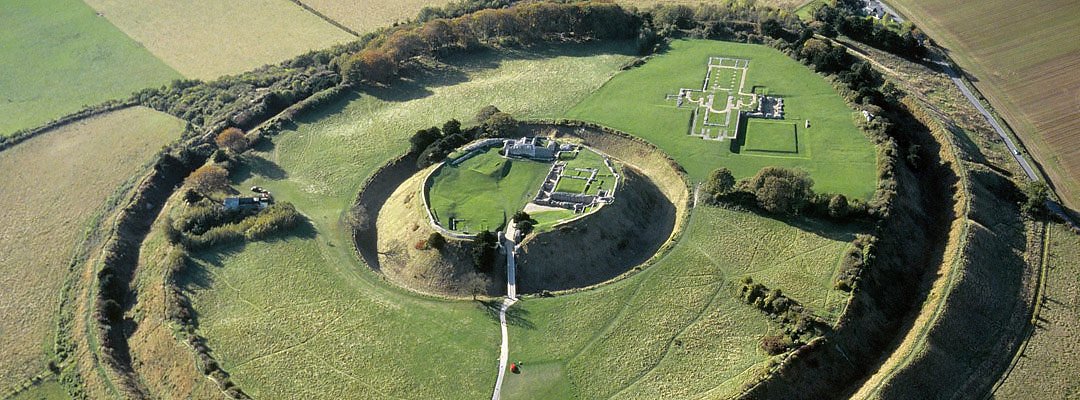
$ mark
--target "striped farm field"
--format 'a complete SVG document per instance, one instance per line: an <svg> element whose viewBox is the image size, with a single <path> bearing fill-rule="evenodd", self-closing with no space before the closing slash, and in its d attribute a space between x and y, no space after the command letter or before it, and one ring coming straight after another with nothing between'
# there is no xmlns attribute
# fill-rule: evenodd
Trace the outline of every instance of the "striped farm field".
<svg viewBox="0 0 1080 400"><path fill-rule="evenodd" d="M346 0L303 0L303 3L327 17L361 34L398 22L403 22L414 18L423 7L428 6L436 7L441 6L449 2L448 0Z"/></svg>
<svg viewBox="0 0 1080 400"><path fill-rule="evenodd" d="M211 79L224 75L239 73L270 63L276 63L308 51L325 48L355 39L355 37L288 0L256 0L241 2L206 0L182 1L150 0L88 0L87 3L126 34L141 44L153 54L188 78Z"/></svg>
<svg viewBox="0 0 1080 400"><path fill-rule="evenodd" d="M888 2L912 20L937 42L948 49L951 57L973 77L972 82L1016 132L1048 175L1067 204L1075 209L1080 207L1080 146L1077 139L1080 126L1080 43L1080 2L1072 0L1043 0L1031 2L996 0L961 2L942 0L896 0Z"/></svg>
<svg viewBox="0 0 1080 400"><path fill-rule="evenodd" d="M95 217L107 199L165 144L179 137L184 128L183 122L168 115L140 107L116 111L74 123L36 137L0 153L0 237L0 349L0 395L5 393L45 370L48 355L51 351L61 288L78 241L89 226L100 222Z"/></svg>

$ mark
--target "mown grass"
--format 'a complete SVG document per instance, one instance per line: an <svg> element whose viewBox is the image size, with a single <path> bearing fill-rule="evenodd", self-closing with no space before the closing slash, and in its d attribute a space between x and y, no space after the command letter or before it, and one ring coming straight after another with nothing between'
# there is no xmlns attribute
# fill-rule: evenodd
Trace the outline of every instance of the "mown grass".
<svg viewBox="0 0 1080 400"><path fill-rule="evenodd" d="M1002 385L994 394L995 399L1020 399L1029 398L1036 393L1045 398L1075 398L1080 396L1080 379L1075 373L1080 367L1080 343L1076 339L1080 334L1080 237L1060 224L1052 224L1048 248L1044 293L1035 323L1035 331L1018 362Z"/></svg>
<svg viewBox="0 0 1080 400"><path fill-rule="evenodd" d="M151 0L141 1L111 0L87 0L88 4L99 12L110 22L162 60L188 78L211 79L224 75L239 73L270 63L275 63L311 50L324 48L356 38L287 0L257 0L245 2L226 2L211 0L181 1Z"/></svg>
<svg viewBox="0 0 1080 400"><path fill-rule="evenodd" d="M18 6L8 5L0 15L0 65L4 78L0 80L0 136L10 135L18 130L36 127L56 118L79 110L84 106L126 96L144 87L161 85L181 76L104 19L95 15L94 10L79 0L59 0L43 2L27 2Z"/></svg>
<svg viewBox="0 0 1080 400"><path fill-rule="evenodd" d="M826 318L836 318L847 294L831 289L839 258L855 230L851 227L820 224L795 226L743 212L707 207L697 207L683 238L670 254L639 274L616 283L584 292L552 298L528 298L511 308L511 360L527 364L521 375L508 375L507 387L532 387L529 365L560 365L561 381L542 373L538 378L550 385L569 386L577 398L688 398L702 396L720 398L732 396L748 378L759 374L769 357L758 346L762 335L778 333L780 328L757 310L737 300L735 282L748 275L771 288L778 288ZM538 394L525 393L512 397L507 398L546 398Z"/></svg>
<svg viewBox="0 0 1080 400"><path fill-rule="evenodd" d="M728 167L737 178L750 177L764 166L781 166L805 169L815 181L815 191L841 193L849 197L866 199L871 196L876 183L874 146L854 124L854 113L828 82L807 68L778 51L764 46L700 40L680 40L672 43L670 50L639 67L620 74L568 113L570 117L599 123L634 134L648 140L667 152L684 166L694 181L704 180L713 169ZM751 59L745 91L756 85L768 87L770 94L785 98L785 118L801 127L804 120L809 119L813 127L799 130L800 145L812 148L814 153L808 157L801 154L776 154L734 151L731 141L707 141L687 135L691 107L677 108L674 101L665 99L665 95L677 93L680 88L700 88L709 56L722 56ZM745 140L750 141L758 132L747 128Z"/></svg>
<svg viewBox="0 0 1080 400"><path fill-rule="evenodd" d="M433 173L428 195L429 206L435 213L437 220L443 227L468 233L474 233L484 230L496 231L503 227L505 222L534 198L551 167L550 163L519 159L513 160L501 156L497 147L455 165L445 164ZM460 221L451 228L451 220Z"/></svg>
<svg viewBox="0 0 1080 400"><path fill-rule="evenodd" d="M540 48L527 52L509 52L505 57L486 52L452 62L455 68L411 82L399 82L391 89L352 97L304 117L295 131L287 131L274 138L274 145L256 149L252 171L236 174L241 186L259 185L272 191L277 199L290 201L311 221L311 227L275 241L255 243L200 257L206 275L190 277L191 295L202 333L224 367L246 392L258 398L481 398L490 395L497 366L499 331L492 309L469 302L452 302L422 297L390 286L357 259L349 234L340 222L362 184L383 162L409 149L408 137L418 129L440 124L453 117L468 122L479 108L490 103L519 117L557 117L598 87L630 58L631 43Z"/></svg>
<svg viewBox="0 0 1080 400"><path fill-rule="evenodd" d="M0 348L6 349L0 359L0 394L5 392L46 369L46 355L50 352L59 295L76 242L109 196L138 170L164 144L179 137L184 128L183 121L142 107L120 110L74 123L31 139L0 153L0 278L0 339Z"/></svg>
<svg viewBox="0 0 1080 400"><path fill-rule="evenodd" d="M889 3L898 11L915 20L920 28L949 51L949 55L971 76L972 82L1023 140L1025 145L1052 180L1068 205L1075 209L1080 207L1080 146L1076 146L1076 132L1080 127L1080 110L1077 105L1076 87L1080 84L1080 74L1075 73L1080 62L1080 22L1080 3L1069 0L1051 0L1036 2L1016 2L1001 0L958 3L943 0L902 0Z"/></svg>
<svg viewBox="0 0 1080 400"><path fill-rule="evenodd" d="M748 122L748 131L754 133L747 135L746 142L742 149L742 151L781 154L796 155L808 158L813 158L807 144L798 140L798 126L788 121L765 121L751 118Z"/></svg>

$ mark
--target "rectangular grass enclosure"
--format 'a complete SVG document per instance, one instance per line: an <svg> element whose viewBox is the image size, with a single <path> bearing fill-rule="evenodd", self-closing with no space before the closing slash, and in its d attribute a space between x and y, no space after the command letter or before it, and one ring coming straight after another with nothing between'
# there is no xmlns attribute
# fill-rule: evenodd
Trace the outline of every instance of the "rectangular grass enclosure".
<svg viewBox="0 0 1080 400"><path fill-rule="evenodd" d="M751 119L747 122L746 130L739 133L746 136L741 150L744 152L797 156L795 155L808 156L800 147L798 125L792 122L784 121L770 121Z"/></svg>

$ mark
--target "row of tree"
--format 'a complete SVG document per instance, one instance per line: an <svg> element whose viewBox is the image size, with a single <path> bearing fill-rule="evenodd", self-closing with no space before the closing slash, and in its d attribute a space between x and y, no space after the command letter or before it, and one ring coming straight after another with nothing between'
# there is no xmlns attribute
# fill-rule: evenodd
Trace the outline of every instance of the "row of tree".
<svg viewBox="0 0 1080 400"><path fill-rule="evenodd" d="M726 203L747 207L755 207L774 214L817 216L843 220L852 217L869 217L869 207L863 202L856 200L850 202L843 194L815 193L812 188L814 183L806 171L781 167L764 167L754 177L737 182L729 169L723 167L713 171L701 187L707 201L714 204Z"/></svg>

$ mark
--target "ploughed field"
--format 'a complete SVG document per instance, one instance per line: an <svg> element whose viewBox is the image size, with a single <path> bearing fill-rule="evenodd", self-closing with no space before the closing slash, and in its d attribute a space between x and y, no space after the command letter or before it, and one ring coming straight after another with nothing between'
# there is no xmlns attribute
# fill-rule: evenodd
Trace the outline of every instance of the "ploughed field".
<svg viewBox="0 0 1080 400"><path fill-rule="evenodd" d="M971 2L958 2L943 0L899 0L890 3L900 12L917 21L920 28L949 51L949 55L969 74L972 82L1018 135L1054 183L1067 204L1074 208L1080 207L1080 146L1076 145L1076 133L1080 126L1080 96L1080 39L1080 3L1072 0L1049 0L1034 2L1021 2L998 0Z"/></svg>

